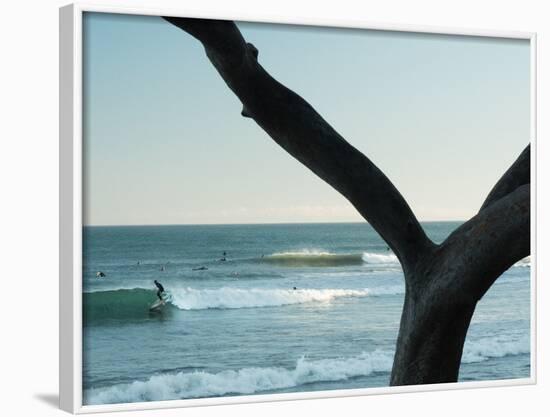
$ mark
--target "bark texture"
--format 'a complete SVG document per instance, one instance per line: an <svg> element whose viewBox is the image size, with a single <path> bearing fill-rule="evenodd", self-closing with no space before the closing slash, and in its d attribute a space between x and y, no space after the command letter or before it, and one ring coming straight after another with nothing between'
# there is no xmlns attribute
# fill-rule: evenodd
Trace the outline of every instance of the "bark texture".
<svg viewBox="0 0 550 417"><path fill-rule="evenodd" d="M443 243L436 245L427 236L407 203L396 188L377 166L336 132L305 100L270 76L258 62L258 50L243 38L235 23L228 21L164 17L167 21L190 34L203 44L207 56L228 86L243 104L242 116L252 118L276 143L344 196L373 227L394 251L402 265L406 283L406 291L390 384L395 385L453 382L457 380L464 341L477 302L492 284L505 270L530 253L530 149L529 145L490 192L478 214L455 230Z"/></svg>

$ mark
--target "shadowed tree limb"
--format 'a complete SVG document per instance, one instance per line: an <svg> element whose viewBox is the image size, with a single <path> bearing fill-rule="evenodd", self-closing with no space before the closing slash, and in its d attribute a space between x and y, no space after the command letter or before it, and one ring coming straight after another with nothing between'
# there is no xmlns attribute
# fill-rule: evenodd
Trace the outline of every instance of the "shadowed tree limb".
<svg viewBox="0 0 550 417"><path fill-rule="evenodd" d="M418 262L414 271L415 278L408 281L414 284L407 286L390 383L394 385L426 384L458 381L458 377L463 347L470 321L478 301L499 276L515 263L530 254L530 187L527 183L495 202L455 230L442 244L437 246L430 255Z"/></svg>
<svg viewBox="0 0 550 417"><path fill-rule="evenodd" d="M412 211L404 199L388 178L364 155L346 141L301 97L272 78L257 61L258 51L253 45L246 43L234 22L185 18L164 17L166 20L197 38L205 48L207 56L230 88L243 103L243 116L252 118L280 146L347 198L388 244L399 259L405 271L411 269L419 258L434 246L427 237Z"/></svg>
<svg viewBox="0 0 550 417"><path fill-rule="evenodd" d="M434 253L435 259L448 263L447 269L462 267L460 274L463 278L447 286L448 291L455 293L457 297L472 297L479 300L498 277L517 262L530 254L530 184L524 184L491 204L475 216L455 230L438 248ZM449 250L456 252L450 256L444 253Z"/></svg>
<svg viewBox="0 0 550 417"><path fill-rule="evenodd" d="M487 197L480 209L482 211L496 201L513 191L520 186L530 183L530 143L523 151L516 160L504 174L495 185Z"/></svg>

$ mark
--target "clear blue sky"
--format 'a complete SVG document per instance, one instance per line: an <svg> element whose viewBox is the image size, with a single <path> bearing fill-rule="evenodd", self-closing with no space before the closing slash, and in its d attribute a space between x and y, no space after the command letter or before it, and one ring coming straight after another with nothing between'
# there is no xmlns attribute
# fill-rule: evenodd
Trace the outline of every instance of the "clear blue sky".
<svg viewBox="0 0 550 417"><path fill-rule="evenodd" d="M208 61L198 40L157 17L86 13L84 20L84 224L159 224L360 221L360 217L346 200L275 144L252 120L240 117L241 105ZM340 134L377 164L400 190L420 220L462 220L474 215L493 185L529 142L529 41L522 40L482 38L247 23L237 23L245 38L259 49L259 62L278 80L305 98Z"/></svg>

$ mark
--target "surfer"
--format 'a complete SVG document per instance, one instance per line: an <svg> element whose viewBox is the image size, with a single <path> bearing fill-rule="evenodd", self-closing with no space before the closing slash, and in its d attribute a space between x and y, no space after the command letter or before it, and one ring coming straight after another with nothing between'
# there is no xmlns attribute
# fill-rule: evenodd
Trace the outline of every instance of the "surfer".
<svg viewBox="0 0 550 417"><path fill-rule="evenodd" d="M164 288L161 283L156 280L153 281L158 289L157 294L158 298L162 301L163 300L162 295L165 292Z"/></svg>
<svg viewBox="0 0 550 417"><path fill-rule="evenodd" d="M101 277L105 277L107 275L104 272L100 271L99 270L96 274L96 277L101 278Z"/></svg>
<svg viewBox="0 0 550 417"><path fill-rule="evenodd" d="M208 268L204 266L200 266L202 267L198 267L191 269L194 271L199 271L208 270Z"/></svg>

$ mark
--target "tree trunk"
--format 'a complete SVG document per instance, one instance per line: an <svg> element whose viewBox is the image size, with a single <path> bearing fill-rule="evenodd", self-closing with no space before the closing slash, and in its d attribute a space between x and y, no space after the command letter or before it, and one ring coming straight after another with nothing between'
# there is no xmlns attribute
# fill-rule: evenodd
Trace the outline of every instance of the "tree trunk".
<svg viewBox="0 0 550 417"><path fill-rule="evenodd" d="M395 385L428 384L457 381L465 337L475 308L476 302L458 300L443 290L419 291L415 289L407 289L404 304L391 377L390 384ZM442 277L434 276L435 281Z"/></svg>

